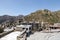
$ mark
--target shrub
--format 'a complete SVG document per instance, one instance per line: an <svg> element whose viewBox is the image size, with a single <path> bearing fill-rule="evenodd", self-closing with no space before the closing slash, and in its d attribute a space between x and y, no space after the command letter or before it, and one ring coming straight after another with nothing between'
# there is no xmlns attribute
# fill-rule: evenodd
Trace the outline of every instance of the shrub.
<svg viewBox="0 0 60 40"><path fill-rule="evenodd" d="M4 31L3 28L0 27L0 33L2 33Z"/></svg>

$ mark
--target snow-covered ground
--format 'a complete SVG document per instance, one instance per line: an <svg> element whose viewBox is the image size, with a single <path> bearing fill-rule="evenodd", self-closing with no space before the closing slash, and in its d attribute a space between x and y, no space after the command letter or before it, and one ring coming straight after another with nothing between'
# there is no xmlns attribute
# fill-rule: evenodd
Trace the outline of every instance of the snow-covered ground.
<svg viewBox="0 0 60 40"><path fill-rule="evenodd" d="M33 33L35 34L29 35L31 36L26 39L28 40L60 40L60 32L58 33L48 33L38 32Z"/></svg>
<svg viewBox="0 0 60 40"><path fill-rule="evenodd" d="M1 40L17 40L17 36L18 36L22 33L20 31L17 31L13 32L1 38L0 39Z"/></svg>
<svg viewBox="0 0 60 40"><path fill-rule="evenodd" d="M60 32L49 33L45 33L41 31L42 32L35 32L35 33L30 35L30 37L27 37L27 40L60 40ZM13 32L1 38L0 39L1 40L17 40L17 36L18 36L23 32L18 31L14 31L16 32Z"/></svg>

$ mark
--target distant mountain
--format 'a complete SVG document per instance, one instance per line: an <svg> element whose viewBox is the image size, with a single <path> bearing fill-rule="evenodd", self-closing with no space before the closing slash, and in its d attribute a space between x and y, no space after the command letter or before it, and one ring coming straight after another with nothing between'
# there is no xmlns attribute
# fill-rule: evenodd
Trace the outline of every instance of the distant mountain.
<svg viewBox="0 0 60 40"><path fill-rule="evenodd" d="M23 18L21 17L25 17L23 15L15 16L3 15L4 16L0 16L0 24L6 21L10 21L11 22L12 21L13 22L17 20Z"/></svg>
<svg viewBox="0 0 60 40"><path fill-rule="evenodd" d="M36 21L40 21L41 22L42 21L52 23L60 22L60 11L54 11L54 12L47 9L43 9L45 10L37 10L37 11L30 14L26 16L25 17L26 22L27 21L31 21L35 20Z"/></svg>

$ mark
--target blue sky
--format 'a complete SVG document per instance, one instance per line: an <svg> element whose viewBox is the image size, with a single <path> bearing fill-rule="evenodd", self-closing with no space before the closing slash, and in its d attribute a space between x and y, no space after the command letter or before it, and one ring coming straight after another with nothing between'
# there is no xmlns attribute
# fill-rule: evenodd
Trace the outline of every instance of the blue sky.
<svg viewBox="0 0 60 40"><path fill-rule="evenodd" d="M35 11L38 10L44 9L48 9L53 11L60 10L60 0L0 0L0 15L10 15L14 16L21 15L26 15L30 14L30 13Z"/></svg>

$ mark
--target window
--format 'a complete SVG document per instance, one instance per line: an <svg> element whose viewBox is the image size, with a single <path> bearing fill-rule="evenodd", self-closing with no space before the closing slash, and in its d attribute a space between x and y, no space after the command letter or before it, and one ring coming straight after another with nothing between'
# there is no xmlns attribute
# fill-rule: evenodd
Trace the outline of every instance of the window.
<svg viewBox="0 0 60 40"><path fill-rule="evenodd" d="M28 29L31 30L31 27Z"/></svg>
<svg viewBox="0 0 60 40"><path fill-rule="evenodd" d="M25 29L28 30L28 28Z"/></svg>
<svg viewBox="0 0 60 40"><path fill-rule="evenodd" d="M24 27L23 30L25 29Z"/></svg>

